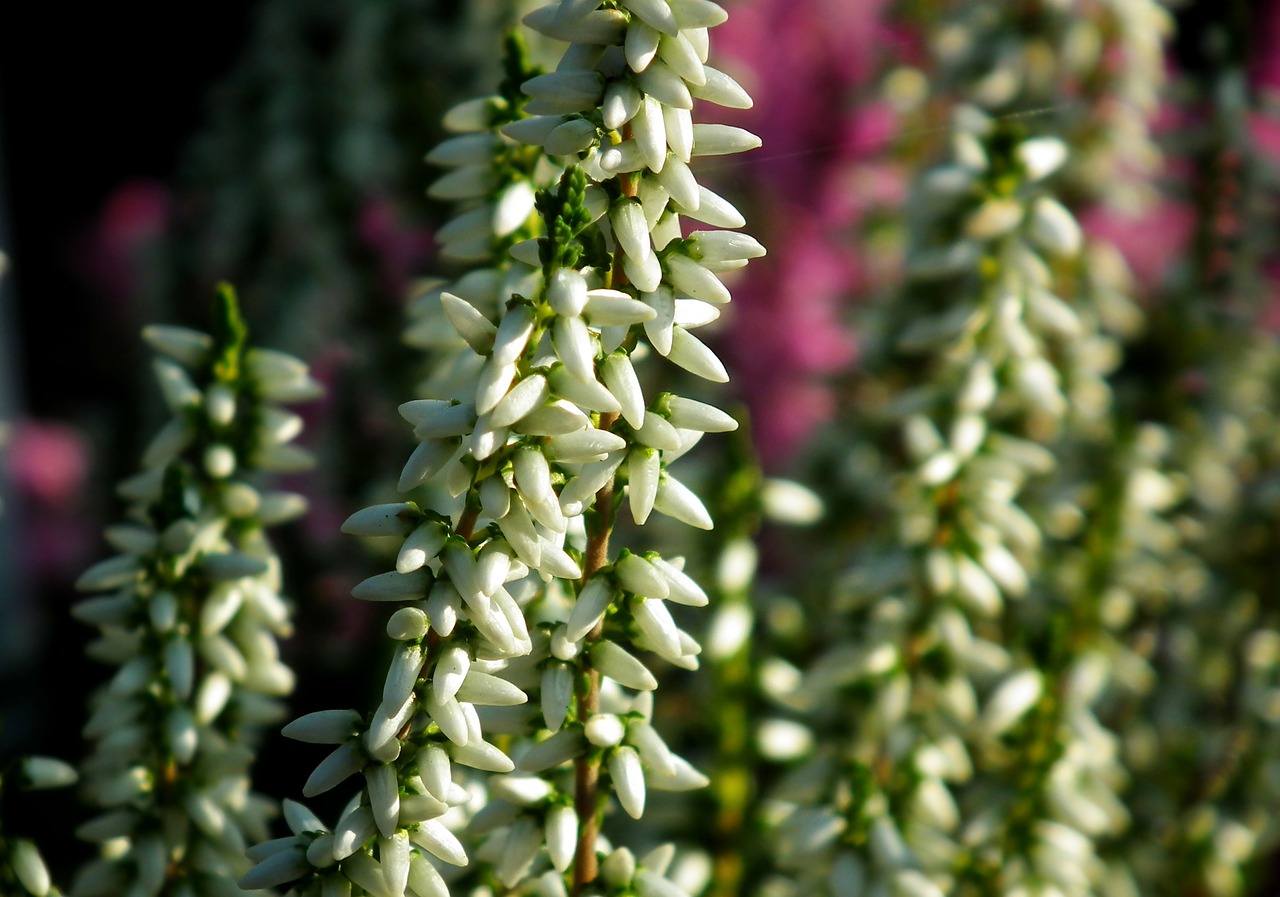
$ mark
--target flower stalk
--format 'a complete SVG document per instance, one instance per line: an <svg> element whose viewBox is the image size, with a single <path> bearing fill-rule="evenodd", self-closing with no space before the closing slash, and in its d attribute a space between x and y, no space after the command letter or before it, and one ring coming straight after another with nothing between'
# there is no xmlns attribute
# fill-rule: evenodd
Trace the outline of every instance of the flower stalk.
<svg viewBox="0 0 1280 897"><path fill-rule="evenodd" d="M276 639L290 632L291 607L282 596L279 563L264 529L302 514L306 503L293 493L261 491L253 482L258 471L294 472L310 465L310 455L291 444L303 421L278 405L316 397L319 388L300 361L274 351L250 347L232 288L218 288L213 335L177 327L151 326L143 334L160 355L154 368L172 418L144 451L142 472L121 484L120 493L132 501L128 522L108 529L108 539L119 554L88 569L77 586L95 595L74 607L74 616L100 630L89 654L117 668L109 683L94 696L85 734L94 742L81 770L85 799L102 813L78 828L77 835L103 846L101 857L80 870L74 894L198 895L231 893L245 867L244 842L263 835L273 804L250 791L249 771L263 727L284 715L279 699L293 688L292 672L279 659Z"/></svg>
<svg viewBox="0 0 1280 897"><path fill-rule="evenodd" d="M674 666L694 669L699 646L674 621L667 603L703 606L708 597L672 560L611 545L617 512L625 501L641 526L654 511L703 529L712 526L702 501L667 470L706 433L734 429L734 420L714 406L667 393L647 394L639 362L657 356L714 383L728 379L722 363L692 331L715 320L731 296L719 276L764 253L758 242L728 230L683 231L684 217L722 229L743 225L736 208L696 183L690 164L698 156L743 151L759 142L744 130L692 122L693 97L739 106L750 101L729 77L707 66L707 30L726 16L709 0L643 0L602 4L575 1L544 6L524 19L535 32L570 43L554 72L509 78L504 94L456 107L445 120L459 134L430 156L451 169L430 188L434 195L464 204L447 231L451 256L485 262L421 299L417 334L450 349L446 376L426 380L431 396L400 407L421 442L401 477L401 488L422 498L359 511L343 527L354 535L403 537L396 568L356 587L356 598L402 603L387 631L400 642L377 711L321 711L291 723L285 734L339 745L310 778L303 794L319 794L360 771L366 781L331 831L296 804L287 805L296 836L254 850L260 864L241 881L244 886L436 897L446 888L438 863L481 871L507 889L536 877L545 894L583 894L598 881L655 894L672 856L663 850L638 860L623 847L602 855L600 825L614 804L639 819L649 789L686 790L707 780L666 746L651 724L656 676L636 655L645 651ZM463 780L490 796L478 811Z"/></svg>
<svg viewBox="0 0 1280 897"><path fill-rule="evenodd" d="M929 895L1022 893L1043 885L1067 894L1091 893L1109 873L1095 857L1094 841L1124 827L1115 793L1123 778L1115 760L1115 739L1092 715L1099 692L1097 661L1110 640L1075 595L1058 605L1060 537L1040 514L1044 495L1063 488L1058 456L1108 429L1110 403L1106 379L1119 347L1098 324L1130 320L1128 301L1085 264L1085 241L1072 213L1050 192L1072 168L1068 145L1018 118L1027 102L1054 102L1052 78L1031 78L1034 48L1064 26L1058 10L1029 8L1020 12L973 3L938 24L941 89L958 95L949 133L952 162L921 174L912 195L906 289L877 329L863 394L892 397L866 410L870 426L882 425L889 489L880 496L895 534L866 544L846 581L831 598L853 622L847 641L833 643L780 700L812 726L815 749L781 784L773 810L781 866L792 871L797 892L816 887ZM1094 585L1113 574L1113 559L1105 552L1087 561L1086 577ZM1065 639L1069 619L1080 626ZM1073 781L1084 794L1067 795Z"/></svg>

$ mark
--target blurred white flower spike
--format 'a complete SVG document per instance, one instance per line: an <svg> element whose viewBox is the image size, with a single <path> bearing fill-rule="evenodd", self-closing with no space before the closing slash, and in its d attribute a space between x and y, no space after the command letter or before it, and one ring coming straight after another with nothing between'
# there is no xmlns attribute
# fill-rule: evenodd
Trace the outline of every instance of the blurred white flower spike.
<svg viewBox="0 0 1280 897"><path fill-rule="evenodd" d="M301 361L273 350L250 347L233 290L224 285L218 288L213 335L171 326L148 326L143 337L159 354L154 367L172 417L144 451L142 472L121 484L120 493L131 502L126 522L107 528L107 540L120 553L91 567L78 579L79 589L96 594L74 606L73 615L101 631L88 648L91 658L117 668L109 682L94 696L84 733L92 745L80 771L85 799L102 813L81 826L76 834L101 846L100 856L81 869L72 893L79 895L226 894L247 867L244 843L264 837L274 804L250 790L250 768L260 733L284 715L280 699L293 689L293 672L280 661L276 640L291 632L291 606L282 595L279 562L264 529L304 513L304 499L291 493L262 491L253 477L260 472L296 471L310 464L310 455L289 443L301 430L301 419L279 405L317 397L321 390ZM60 767L36 764L29 772L47 779L60 776Z"/></svg>
<svg viewBox="0 0 1280 897"><path fill-rule="evenodd" d="M667 604L704 605L706 596L675 562L609 547L617 511L625 499L637 524L656 512L699 528L713 526L703 502L667 468L705 433L735 429L733 418L710 405L646 388L645 365L665 360L714 383L728 379L723 363L692 331L715 320L731 296L719 275L765 253L758 241L726 230L745 223L729 202L698 185L689 164L699 156L741 152L760 142L742 129L693 123L693 97L741 109L751 103L733 79L708 67L708 30L728 17L711 0L564 0L526 15L527 27L570 45L552 73L529 67L518 38L508 43L504 94L465 103L445 116L453 136L427 157L448 170L428 192L461 205L442 233L446 257L482 266L430 287L415 303L409 341L434 353L421 398L400 407L419 442L399 482L420 499L356 512L343 529L352 534L404 537L395 570L373 577L354 590L358 598L401 603L387 627L398 644L380 704L372 713L313 714L286 728L286 735L338 745L307 783L306 794L320 793L361 772L361 787L332 831L294 824L295 836L253 848L259 865L242 880L243 887L287 887L291 893L429 897L446 894L447 866L482 867L504 888L579 895L598 878L601 856L622 857L599 834L605 813L643 814L647 791L701 788L707 778L668 748L650 723L657 679L644 656L694 670L701 647L674 621ZM683 891L663 876L670 854L616 871L609 885L676 897ZM683 236L683 218L715 228Z"/></svg>

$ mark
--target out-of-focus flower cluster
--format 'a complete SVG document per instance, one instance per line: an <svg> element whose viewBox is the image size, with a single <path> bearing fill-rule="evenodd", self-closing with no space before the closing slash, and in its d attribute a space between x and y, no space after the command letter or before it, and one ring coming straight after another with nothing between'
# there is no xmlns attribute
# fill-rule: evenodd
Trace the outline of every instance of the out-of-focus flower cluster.
<svg viewBox="0 0 1280 897"><path fill-rule="evenodd" d="M82 895L187 893L198 895L235 893L234 879L247 867L247 840L264 837L273 802L251 791L250 772L263 728L284 715L279 699L293 690L293 672L280 661L276 639L291 632L291 608L282 594L280 562L263 530L303 513L306 502L291 492L262 492L252 480L253 473L296 471L310 466L310 455L289 443L301 431L302 419L278 405L316 397L319 388L301 361L279 352L247 346L245 329L231 288L220 289L213 335L174 326L152 326L143 334L160 355L153 368L172 418L148 444L141 473L121 483L120 494L131 502L126 522L108 528L106 536L119 553L88 568L76 586L95 595L75 606L74 616L100 630L89 648L91 658L115 667L109 681L94 697L83 732L93 745L81 767L84 800L101 813L78 828L79 837L100 845L100 856L79 873L73 893Z"/></svg>

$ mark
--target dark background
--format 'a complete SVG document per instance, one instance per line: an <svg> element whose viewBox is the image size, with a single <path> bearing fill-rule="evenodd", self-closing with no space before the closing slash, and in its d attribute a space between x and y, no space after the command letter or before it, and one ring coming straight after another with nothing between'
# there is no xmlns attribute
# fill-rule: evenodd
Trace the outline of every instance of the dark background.
<svg viewBox="0 0 1280 897"><path fill-rule="evenodd" d="M21 358L20 390L31 414L41 417L75 416L78 404L118 398L123 381L99 361L110 357L111 346L93 345L89 352L55 350L46 336L66 328L92 332L102 326L104 310L96 307L83 256L89 228L110 192L128 178L170 180L176 173L184 146L206 117L207 90L231 69L250 29L252 2L231 0L209 6L147 2L125 4L12 3L0 32L0 147L7 212L3 242L12 262L7 288L18 338L11 341Z"/></svg>

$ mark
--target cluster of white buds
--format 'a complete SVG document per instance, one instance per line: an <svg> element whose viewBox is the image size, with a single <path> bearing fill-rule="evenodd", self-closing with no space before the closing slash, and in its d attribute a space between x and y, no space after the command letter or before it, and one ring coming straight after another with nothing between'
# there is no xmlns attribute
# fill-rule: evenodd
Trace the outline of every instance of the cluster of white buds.
<svg viewBox="0 0 1280 897"><path fill-rule="evenodd" d="M929 75L931 83L944 83L993 114L1050 116L1055 130L1072 148L1072 159L1060 178L1065 192L1082 194L1131 211L1150 201L1154 193L1153 179L1161 166L1161 153L1150 130L1165 84L1165 46L1173 30L1173 16L1160 0L1045 0L1029 8L1028 23L1018 23L999 4L973 3L951 10L942 21L921 21L928 30L936 67Z"/></svg>
<svg viewBox="0 0 1280 897"><path fill-rule="evenodd" d="M431 280L423 284L409 306L410 325L404 339L411 345L428 353L428 370L416 393L424 398L448 399L474 383L484 362L451 321L452 299L445 303L444 292L464 301L490 320L498 318L505 297L527 293L536 285L538 263L528 264L512 256L510 248L541 233L541 220L535 213L536 192L554 183L562 169L536 149L503 138L498 128L524 118L523 107L527 100L518 87L533 70L517 33L506 44L507 92L470 100L448 111L442 125L453 135L427 154L427 162L450 170L427 190L430 197L456 202L457 212L436 234L442 258L461 264L481 264L452 281Z"/></svg>
<svg viewBox="0 0 1280 897"><path fill-rule="evenodd" d="M1267 600L1274 569L1276 495L1270 487L1280 466L1273 414L1280 377L1280 343L1262 330L1214 326L1213 347L1200 365L1207 386L1195 404L1163 427L1150 427L1167 465L1183 472L1176 477L1147 475L1132 495L1131 505L1160 506L1163 527L1150 527L1145 562L1128 566L1120 597L1135 620L1126 643L1144 677L1116 712L1131 778L1132 829L1123 843L1123 855L1137 880L1136 893L1150 893L1171 880L1190 883L1198 892L1223 897L1248 893L1278 842L1272 812L1280 784L1280 619Z"/></svg>
<svg viewBox="0 0 1280 897"><path fill-rule="evenodd" d="M805 759L773 794L767 812L776 824L779 864L794 871L788 894L828 888L837 893L1011 893L1032 880L1051 881L1066 894L1082 893L1073 876L1091 862L1091 854L1069 861L1046 846L1067 827L1056 817L1030 820L1034 832L1025 846L1005 837L1009 779L1022 760L1014 746L1049 724L1056 740L1061 728L1051 706L1056 697L1032 653L1005 636L1042 560L1042 530L1022 506L1024 485L1053 471L1054 457L1047 447L1068 418L1079 373L1063 368L1064 347L1085 333L1088 322L1066 298L1057 272L1071 267L1081 250L1081 234L1071 214L1045 191L1041 182L1067 159L1066 147L1051 137L1025 137L1018 125L992 121L973 107L961 107L954 116L954 162L922 174L917 195L916 239L907 260L911 282L891 316L882 363L910 378L883 413L894 427L906 466L893 479L894 530L887 545L874 539L837 596L854 625L800 676L781 670L764 686L819 733L777 721L775 737L796 743L791 756ZM1071 710L1087 717L1089 696L1083 696Z"/></svg>
<svg viewBox="0 0 1280 897"><path fill-rule="evenodd" d="M32 839L16 836L6 831L6 818L0 814L0 886L5 894L26 895L33 897L59 897L62 893L53 881L48 867ZM75 769L63 761L48 757L32 756L16 762L0 776L0 798L4 797L6 788L16 788L27 791L63 787L73 784L78 779Z"/></svg>
<svg viewBox="0 0 1280 897"><path fill-rule="evenodd" d="M611 793L627 816L640 817L649 789L697 789L707 779L667 746L650 721L657 676L637 655L647 651L671 666L694 669L701 646L676 623L672 605L704 606L708 597L673 558L609 549L614 520L624 501L637 525L655 511L701 529L713 525L700 499L667 469L705 434L734 429L734 419L713 405L667 393L647 393L636 364L655 355L713 383L728 380L723 364L692 331L716 320L731 295L719 276L764 253L755 239L730 231L745 222L730 203L698 184L689 165L698 157L750 150L759 140L741 129L692 122L694 99L741 108L751 101L733 79L708 65L708 30L727 17L711 0L564 0L531 12L524 22L540 34L570 43L555 71L524 78L517 93L463 104L445 118L457 133L430 157L451 169L430 189L467 205L446 229L446 252L455 259L491 262L425 299L418 342L438 346L442 320L466 346L449 359L451 375L427 380L433 395L401 406L419 442L400 479L402 491L425 486L430 499L376 506L352 515L343 528L352 534L403 538L395 569L364 581L352 593L359 599L400 603L386 627L398 644L377 710L313 712L285 728L293 738L338 745L309 778L303 794L318 795L360 772L364 783L330 830L295 803L285 807L295 835L253 848L258 865L241 880L245 888L286 886L298 894L444 897L448 868L483 862L503 888L537 887L564 894L569 868L575 896L601 876L605 887L673 897L684 892L666 873L666 853L640 864L599 835ZM489 773L489 802L473 815L460 768ZM483 839L470 855L456 832L466 822L465 839ZM684 218L712 227L684 234Z"/></svg>
<svg viewBox="0 0 1280 897"><path fill-rule="evenodd" d="M100 594L76 605L74 616L101 629L89 655L118 669L94 698L84 732L93 743L81 770L85 800L103 812L79 828L76 834L101 846L100 856L80 871L73 893L80 895L185 895L207 897L236 894L236 878L246 870L245 841L262 838L273 803L251 792L249 774L259 733L284 714L279 698L293 689L293 672L280 661L276 638L290 633L291 606L281 595L279 561L263 530L304 512L304 499L291 493L259 491L250 478L259 471L296 472L311 463L307 453L289 443L301 431L302 419L278 404L314 398L320 389L300 360L274 351L249 347L232 290L219 287L213 336L180 327L148 326L143 336L159 354L154 368L172 418L145 449L142 473L122 483L120 493L131 501L127 522L108 528L106 537L119 554L88 569L76 583L81 590Z"/></svg>
<svg viewBox="0 0 1280 897"><path fill-rule="evenodd" d="M1270 290L1261 284L1257 237L1272 229L1263 208L1275 194L1276 178L1247 136L1248 101L1237 62L1209 67L1184 85L1212 96L1213 127L1196 127L1198 179L1241 184L1204 191L1199 197L1200 234L1184 264L1175 266L1159 302L1149 307L1143 367L1130 370L1125 390L1138 396L1134 413L1152 421L1140 427L1134 453L1149 469L1135 468L1123 498L1125 514L1141 519L1113 544L1140 546L1141 553L1118 560L1114 586L1103 591L1103 615L1128 625L1114 663L1118 689L1103 720L1117 729L1129 778L1130 828L1110 852L1132 872L1131 894L1173 890L1225 897L1256 891L1278 839L1271 812L1280 784L1277 748L1280 731L1280 622L1268 599L1276 550L1274 481L1280 464L1274 420L1280 341L1258 321L1269 313ZM1239 234L1219 227L1227 208L1240 217ZM1088 536L1104 549L1110 541Z"/></svg>

